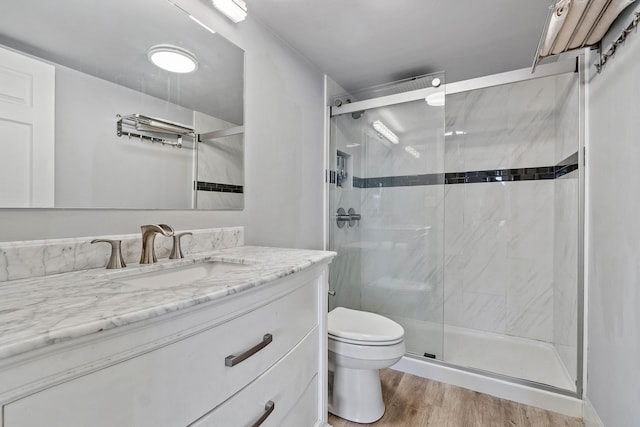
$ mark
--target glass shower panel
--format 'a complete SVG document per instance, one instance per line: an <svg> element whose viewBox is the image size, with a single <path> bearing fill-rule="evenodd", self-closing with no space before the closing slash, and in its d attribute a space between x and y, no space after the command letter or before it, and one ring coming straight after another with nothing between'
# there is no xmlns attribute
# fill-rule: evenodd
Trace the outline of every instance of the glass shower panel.
<svg viewBox="0 0 640 427"><path fill-rule="evenodd" d="M413 354L441 359L443 354L444 289L443 285L444 233L444 102L434 106L423 99L336 116L331 121L332 167L330 245L338 254L331 267L330 285L337 293L330 301L330 308L341 306L378 313L394 320L404 326L407 351ZM340 221L350 210L359 216L360 220ZM438 73L423 80L430 82L437 76L444 83L444 76Z"/></svg>
<svg viewBox="0 0 640 427"><path fill-rule="evenodd" d="M445 333L444 362L538 382L569 390L575 390L577 331L578 155L578 124L579 111L577 74L571 73L471 91L447 97L446 187L445 250Z"/></svg>

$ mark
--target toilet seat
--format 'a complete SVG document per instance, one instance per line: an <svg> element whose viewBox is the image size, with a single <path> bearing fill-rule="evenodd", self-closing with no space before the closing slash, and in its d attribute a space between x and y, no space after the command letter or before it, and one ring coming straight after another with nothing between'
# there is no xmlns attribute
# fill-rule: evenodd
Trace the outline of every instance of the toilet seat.
<svg viewBox="0 0 640 427"><path fill-rule="evenodd" d="M358 340L343 338L329 333L328 335L329 339L340 342L350 344L362 346L388 346L397 344L403 341L404 337L395 340L385 341L374 341Z"/></svg>
<svg viewBox="0 0 640 427"><path fill-rule="evenodd" d="M353 310L342 307L337 307L328 314L328 334L330 339L341 342L364 346L386 346L398 344L404 340L404 329L397 323L389 319L374 313Z"/></svg>

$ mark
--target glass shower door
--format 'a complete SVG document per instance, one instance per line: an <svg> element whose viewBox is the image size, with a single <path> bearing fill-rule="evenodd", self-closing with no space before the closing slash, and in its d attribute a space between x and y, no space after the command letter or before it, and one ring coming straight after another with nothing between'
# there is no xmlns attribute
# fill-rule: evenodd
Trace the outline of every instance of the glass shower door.
<svg viewBox="0 0 640 427"><path fill-rule="evenodd" d="M331 149L332 165L330 191L331 218L330 231L330 247L339 254L331 266L330 285L337 293L330 301L330 308L340 306L378 313L394 320L404 326L408 353L441 359L443 350L444 173L444 100L442 95L441 100L426 102L426 98L334 116L331 121ZM428 88L435 77L444 82L444 76L439 74L419 78Z"/></svg>

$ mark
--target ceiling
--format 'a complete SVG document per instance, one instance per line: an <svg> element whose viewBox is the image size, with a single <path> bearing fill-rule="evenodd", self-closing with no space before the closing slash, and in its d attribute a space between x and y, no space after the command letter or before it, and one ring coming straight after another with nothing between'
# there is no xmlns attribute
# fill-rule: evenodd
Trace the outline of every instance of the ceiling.
<svg viewBox="0 0 640 427"><path fill-rule="evenodd" d="M550 4L549 0L336 0L246 0L249 12L256 16L349 92L418 75L445 70L448 83L531 66Z"/></svg>

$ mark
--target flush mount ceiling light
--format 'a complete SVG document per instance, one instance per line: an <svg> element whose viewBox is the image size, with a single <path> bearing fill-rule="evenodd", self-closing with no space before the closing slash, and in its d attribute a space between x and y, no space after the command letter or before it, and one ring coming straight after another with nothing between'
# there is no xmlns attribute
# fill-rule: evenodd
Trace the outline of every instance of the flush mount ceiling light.
<svg viewBox="0 0 640 427"><path fill-rule="evenodd" d="M377 120L372 123L373 128L381 135L392 143L394 144L398 144L399 140L398 136L394 133L386 126L379 120Z"/></svg>
<svg viewBox="0 0 640 427"><path fill-rule="evenodd" d="M438 91L438 92L428 95L425 99L429 106L444 106L445 104L445 95L444 91Z"/></svg>
<svg viewBox="0 0 640 427"><path fill-rule="evenodd" d="M164 44L151 47L148 52L148 58L153 64L167 71L178 73L189 73L195 71L198 66L198 61L194 54L182 48L172 45Z"/></svg>
<svg viewBox="0 0 640 427"><path fill-rule="evenodd" d="M245 2L242 0L212 0L213 6L225 15L232 21L236 23L243 21L246 17L247 13L247 8Z"/></svg>

